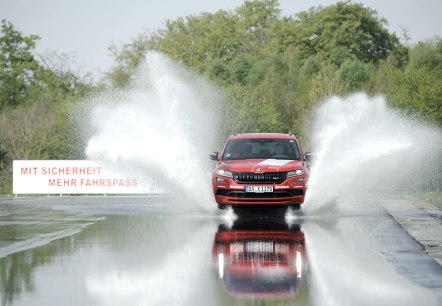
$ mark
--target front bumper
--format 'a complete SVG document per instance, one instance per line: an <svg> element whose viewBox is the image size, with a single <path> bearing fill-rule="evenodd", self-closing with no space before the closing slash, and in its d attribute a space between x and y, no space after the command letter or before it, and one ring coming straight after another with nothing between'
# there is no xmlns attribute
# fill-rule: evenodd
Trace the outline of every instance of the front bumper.
<svg viewBox="0 0 442 306"><path fill-rule="evenodd" d="M301 177L288 178L283 182L279 184L240 184L232 179L224 177L222 182L216 181L216 175L213 179L213 189L216 202L220 204L229 205L281 205L302 204L304 201L306 190L305 180L301 182L295 181ZM256 193L246 192L246 186L264 186L273 186L273 192Z"/></svg>

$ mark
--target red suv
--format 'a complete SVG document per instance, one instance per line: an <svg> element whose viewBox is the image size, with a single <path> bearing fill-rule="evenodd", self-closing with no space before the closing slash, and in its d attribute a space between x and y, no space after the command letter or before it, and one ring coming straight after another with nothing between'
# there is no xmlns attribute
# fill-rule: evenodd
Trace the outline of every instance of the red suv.
<svg viewBox="0 0 442 306"><path fill-rule="evenodd" d="M221 153L215 152L210 154L211 159L218 161L212 177L213 190L218 207L222 209L229 205L234 206L257 205L288 205L298 208L303 203L307 188L308 171L307 166L308 154L304 155L296 137L290 134L264 133L256 133L252 134L235 134L229 137Z"/></svg>

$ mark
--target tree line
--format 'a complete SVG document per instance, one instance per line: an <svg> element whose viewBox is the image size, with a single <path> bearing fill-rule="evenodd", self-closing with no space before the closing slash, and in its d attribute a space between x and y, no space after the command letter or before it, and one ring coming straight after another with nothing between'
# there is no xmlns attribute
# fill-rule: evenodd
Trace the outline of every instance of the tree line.
<svg viewBox="0 0 442 306"><path fill-rule="evenodd" d="M95 90L97 86L92 84L90 77L82 74L71 66L72 61L67 56L53 52L45 57L38 58L34 53L35 46L40 38L35 35L26 36L22 33L10 22L3 19L1 23L0 46L0 193L12 193L12 161L19 159L72 159L81 158L83 149L78 145L80 137L75 134L75 130L69 111L69 105L81 97Z"/></svg>
<svg viewBox="0 0 442 306"><path fill-rule="evenodd" d="M142 33L127 43L110 48L116 62L100 83L93 83L86 77L67 67L68 59L58 56L37 59L33 52L38 39L35 35L25 36L7 21L2 21L0 46L0 191L9 192L12 159L62 159L81 158L84 145L76 134L69 115L69 105L92 92L103 90L108 86L124 88L131 80L136 69L149 50L160 51L214 82L227 93L227 104L224 110L224 136L234 132L295 132L304 143L308 142L309 123L318 104L331 95L344 95L357 91L384 95L391 106L442 128L442 39L436 38L410 45L406 30L401 39L387 29L387 21L368 7L347 1L324 7L315 7L292 16L282 16L278 0L247 0L233 11L220 10L214 13L204 13L168 20L164 28L153 32Z"/></svg>
<svg viewBox="0 0 442 306"><path fill-rule="evenodd" d="M324 7L315 7L293 16L282 16L277 0L246 1L233 12L221 10L215 13L204 13L167 21L165 28L152 33L144 33L119 48L112 48L117 65L106 75L114 86L123 87L129 82L134 71L148 49L161 51L212 80L226 91L229 97L226 110L225 133L253 131L292 131L306 139L308 135L308 122L317 104L332 95L344 95L357 91L364 91L370 94L382 94L386 96L391 106L420 117L433 124L442 126L442 42L439 38L418 43L412 46L402 43L396 35L386 30L387 20L378 17L376 11L362 5L347 1ZM404 40L409 39L406 30Z"/></svg>

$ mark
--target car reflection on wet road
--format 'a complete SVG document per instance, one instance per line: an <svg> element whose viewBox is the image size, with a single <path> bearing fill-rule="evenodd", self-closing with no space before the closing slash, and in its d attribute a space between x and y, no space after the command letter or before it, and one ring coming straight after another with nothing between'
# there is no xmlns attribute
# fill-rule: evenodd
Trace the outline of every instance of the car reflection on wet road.
<svg viewBox="0 0 442 306"><path fill-rule="evenodd" d="M294 297L298 292L302 284L305 274L306 252L304 235L298 223L290 226L285 222L272 218L257 221L252 218L243 218L236 221L229 230L224 224L220 225L214 239L213 258L218 267L218 276L230 295L245 298L267 298Z"/></svg>
<svg viewBox="0 0 442 306"><path fill-rule="evenodd" d="M354 212L336 212L316 216L292 215L288 216L241 215L236 219L216 213L189 213L177 210L173 199L137 197L103 198L69 198L0 199L0 293L2 305L432 305L441 305L442 269L381 207Z"/></svg>

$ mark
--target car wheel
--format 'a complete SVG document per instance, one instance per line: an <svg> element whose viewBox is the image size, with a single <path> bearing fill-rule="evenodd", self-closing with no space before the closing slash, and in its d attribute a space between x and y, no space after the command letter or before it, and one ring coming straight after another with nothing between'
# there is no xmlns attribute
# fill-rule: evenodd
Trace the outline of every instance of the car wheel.
<svg viewBox="0 0 442 306"><path fill-rule="evenodd" d="M300 209L300 204L298 203L293 204L289 205L292 210L295 211Z"/></svg>

